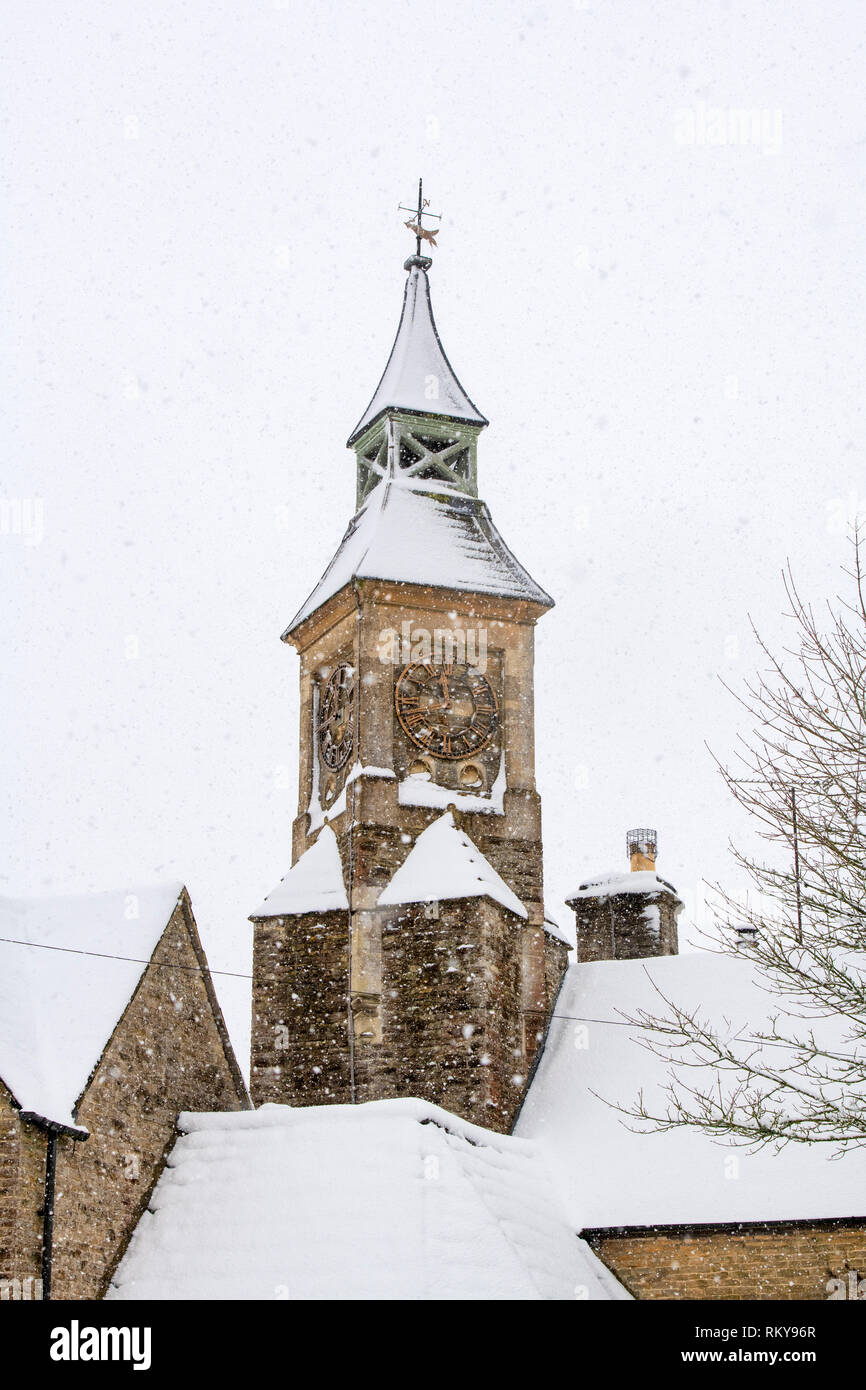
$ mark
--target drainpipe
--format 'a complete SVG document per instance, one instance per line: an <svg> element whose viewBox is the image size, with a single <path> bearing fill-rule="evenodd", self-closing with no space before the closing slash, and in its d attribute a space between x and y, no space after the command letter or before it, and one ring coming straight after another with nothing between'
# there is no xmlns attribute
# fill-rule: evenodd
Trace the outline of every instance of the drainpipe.
<svg viewBox="0 0 866 1390"><path fill-rule="evenodd" d="M43 1210L42 1268L42 1296L44 1302L51 1299L52 1256L54 1217L57 1135L56 1131L49 1131L47 1138L45 1181L45 1194Z"/></svg>
<svg viewBox="0 0 866 1390"><path fill-rule="evenodd" d="M41 1266L42 1301L50 1301L51 1293L57 1149L58 1136L67 1135L74 1140L85 1141L89 1134L49 1120L35 1112L20 1111L20 1120L32 1123L46 1132L46 1162L45 1166Z"/></svg>

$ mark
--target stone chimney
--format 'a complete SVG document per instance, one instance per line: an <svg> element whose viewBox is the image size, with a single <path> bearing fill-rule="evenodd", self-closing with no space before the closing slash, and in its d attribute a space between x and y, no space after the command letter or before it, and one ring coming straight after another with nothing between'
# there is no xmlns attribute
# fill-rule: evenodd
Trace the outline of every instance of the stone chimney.
<svg viewBox="0 0 866 1390"><path fill-rule="evenodd" d="M620 959L637 959L678 954L677 918L683 907L674 887L656 874L657 834L653 829L640 828L627 833L627 847L630 865L629 872L613 872L582 882L567 902L575 913L578 962Z"/></svg>

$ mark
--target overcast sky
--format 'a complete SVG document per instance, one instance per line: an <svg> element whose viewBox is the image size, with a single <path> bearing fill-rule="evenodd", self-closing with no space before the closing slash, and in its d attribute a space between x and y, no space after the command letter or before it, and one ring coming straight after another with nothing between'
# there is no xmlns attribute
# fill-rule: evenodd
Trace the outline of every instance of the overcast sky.
<svg viewBox="0 0 866 1390"><path fill-rule="evenodd" d="M296 0L16 3L3 6L4 436L0 484L5 832L0 891L15 894L122 887L174 876L187 883L213 967L249 971L249 911L286 871L296 799L297 657L278 637L331 557L354 507L354 466L344 444L382 372L398 322L409 238L396 205L413 198L419 174L443 224L430 281L440 334L460 380L491 423L479 442L479 485L508 544L558 604L539 624L536 693L548 908L563 922L562 896L584 875L625 863L625 830L640 824L659 829L660 871L682 889L694 920L700 880L730 877L727 838L741 827L704 744L730 755L743 718L718 678L738 684L756 667L746 614L777 644L784 636L780 571L789 556L805 591L817 600L836 591L848 522L866 510L864 451L864 11L859 1L588 0L584 3L301 4ZM247 985L217 979L239 1053L246 1064Z"/></svg>

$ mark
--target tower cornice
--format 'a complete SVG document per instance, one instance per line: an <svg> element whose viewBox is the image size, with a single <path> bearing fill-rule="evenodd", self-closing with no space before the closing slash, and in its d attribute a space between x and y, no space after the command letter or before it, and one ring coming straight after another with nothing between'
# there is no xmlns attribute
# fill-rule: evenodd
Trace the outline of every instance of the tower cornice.
<svg viewBox="0 0 866 1390"><path fill-rule="evenodd" d="M302 654L318 643L334 627L351 614L369 605L381 605L384 610L399 606L440 613L446 618L455 611L466 610L470 603L474 611L489 621L533 626L553 606L552 601L544 602L503 597L457 589L372 578L347 582L342 588L298 625L284 633L282 640Z"/></svg>

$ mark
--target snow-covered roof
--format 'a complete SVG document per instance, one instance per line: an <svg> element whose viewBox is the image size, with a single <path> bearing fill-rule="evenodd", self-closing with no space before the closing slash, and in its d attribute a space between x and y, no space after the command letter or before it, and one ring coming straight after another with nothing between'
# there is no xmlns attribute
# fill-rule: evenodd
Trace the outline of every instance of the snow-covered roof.
<svg viewBox="0 0 866 1390"><path fill-rule="evenodd" d="M305 1108L266 1105L255 1111L180 1116L181 1134L109 1289L108 1299L362 1299L367 1300L628 1298L627 1294L570 1226L536 1145L477 1128L426 1102L409 1099Z"/></svg>
<svg viewBox="0 0 866 1390"><path fill-rule="evenodd" d="M569 950L573 950L573 944L568 935L559 924L549 917L545 916L543 922L543 926L545 933L567 946Z"/></svg>
<svg viewBox="0 0 866 1390"><path fill-rule="evenodd" d="M371 578L484 593L552 606L552 599L516 560L494 525L486 503L447 485L398 475L385 477L376 487L351 522L336 553L318 584L283 634L286 638L297 626L354 578Z"/></svg>
<svg viewBox="0 0 866 1390"><path fill-rule="evenodd" d="M77 1129L72 1112L135 989L184 889L180 883L173 883L118 892L26 899L0 899L0 1040L0 1076L23 1111L53 1123Z"/></svg>
<svg viewBox="0 0 866 1390"><path fill-rule="evenodd" d="M262 904L250 915L251 919L296 915L311 912L347 910L349 905L344 882L337 838L329 824L322 829L313 845L304 852L275 889L269 893Z"/></svg>
<svg viewBox="0 0 866 1390"><path fill-rule="evenodd" d="M405 287L403 308L395 341L384 372L371 401L348 440L350 447L380 415L390 408L413 413L434 414L480 426L488 423L469 398L457 378L444 352L433 317L428 277L422 264L413 257Z"/></svg>
<svg viewBox="0 0 866 1390"><path fill-rule="evenodd" d="M378 905L383 906L487 896L522 918L528 917L524 906L464 831L455 826L453 814L449 811L436 820L420 834L406 859L379 896Z"/></svg>
<svg viewBox="0 0 866 1390"><path fill-rule="evenodd" d="M654 871L643 870L631 872L627 871L612 870L592 879L583 881L575 891L567 896L569 904L576 899L614 896L624 894L662 893L677 896L673 885L656 875Z"/></svg>
<svg viewBox="0 0 866 1390"><path fill-rule="evenodd" d="M677 1005L749 1036L768 1029L770 1016L781 1012L781 1003L759 981L751 958L705 952L642 960L572 964L560 994L544 1051L515 1132L540 1144L559 1180L570 1218L578 1229L615 1226L815 1219L866 1215L866 1154L852 1152L831 1163L832 1146L791 1144L780 1151L749 1151L716 1142L697 1130L641 1133L600 1098L632 1106L641 1087L649 1110L667 1108L661 1089L668 1077L669 1064L640 1045L641 1029L623 1021L641 1010L662 1015L666 1005L654 986ZM691 1071L690 1085L701 1079Z"/></svg>

